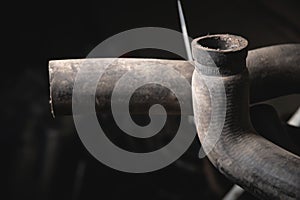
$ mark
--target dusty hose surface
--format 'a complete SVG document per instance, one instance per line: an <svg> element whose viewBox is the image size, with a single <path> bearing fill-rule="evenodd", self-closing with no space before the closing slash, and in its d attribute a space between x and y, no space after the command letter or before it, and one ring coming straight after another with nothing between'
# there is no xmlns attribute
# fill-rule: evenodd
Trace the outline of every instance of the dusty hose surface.
<svg viewBox="0 0 300 200"><path fill-rule="evenodd" d="M247 67L249 71L250 85L250 98L251 102L258 102L272 98L290 94L296 93L300 94L300 44L286 44L284 45L277 45L269 47L261 48L257 49L253 51L249 51L247 59Z"/></svg>
<svg viewBox="0 0 300 200"><path fill-rule="evenodd" d="M192 82L192 87L181 91L183 95L191 98L187 103L192 105L192 99L195 119L198 135L204 149L212 145L205 138L208 127L219 125L210 123L212 108L211 104L213 95L218 96L218 90L210 90L215 94L210 94L205 83L210 82L210 86L217 85L222 81L226 94L226 112L224 126L219 139L212 151L207 152L210 160L224 175L250 192L263 199L295 199L300 198L300 158L293 154L275 145L257 134L251 124L249 117L249 102L253 103L284 95L295 93L300 93L300 44L277 45L249 51L247 58L246 42L239 38L237 43L233 35L233 41L227 34L217 36L209 36L194 40L193 51L195 62L203 65L197 65L195 72L193 64L186 61L153 59L117 59L110 66L99 81L96 92L96 111L106 113L110 108L110 98L116 82L127 72L142 68L146 76L163 76L158 73L153 73L152 67L159 65L176 70L190 82ZM99 59L83 59L50 61L49 66L51 106L53 115L72 115L72 96L75 79L81 64L88 65L90 72L86 74L86 81L89 82L89 74L104 68L113 59L105 58ZM181 113L176 97L170 90L155 84L150 84L138 89L131 98L130 106L132 113L139 114L148 114L149 107L156 103L160 104L168 108L169 114L192 114L190 113ZM210 60L203 56L202 52L208 52L217 66L210 66ZM219 137L212 132L211 137ZM176 81L178 76L170 77ZM120 104L124 103L120 97ZM132 87L128 84L128 90ZM128 91L123 90L124 94Z"/></svg>
<svg viewBox="0 0 300 200"><path fill-rule="evenodd" d="M275 97L293 93L300 93L300 44L288 44L286 45L279 45L262 48L250 51L247 58L247 66L249 70L250 78L250 102L253 103L269 99ZM138 69L143 69L145 75L162 76L156 72L153 72L152 68L159 65L178 71L184 77L191 83L194 65L186 61L176 60L148 59L135 59L121 58L114 61L105 72L98 84L96 94L96 111L104 113L110 109L110 97L117 81L126 73ZM49 62L50 93L52 113L57 116L62 115L72 115L72 100L73 88L77 72L81 65L89 66L91 75L95 71L103 70L113 59L107 58L101 58L97 59L54 60ZM169 114L188 114L186 113L180 113L178 102L174 94L169 90L161 86L160 85L146 85L135 92L130 102L131 112L137 114L148 114L148 108L155 103L168 107ZM192 98L190 89L182 90L183 95L191 98L188 104L192 104ZM125 96L130 89L131 85L128 85L128 91L123 90ZM89 82L89 74L86 74L86 81ZM178 79L178 76L169 77L174 80ZM119 104L124 103L121 98Z"/></svg>
<svg viewBox="0 0 300 200"><path fill-rule="evenodd" d="M297 156L277 146L256 133L251 124L249 117L249 73L246 67L247 45L247 41L239 37L230 35L215 35L213 36L206 36L194 40L192 44L194 58L197 66L192 78L192 87L193 107L198 136L205 151L213 146L212 150L208 152L208 157L217 169L227 177L251 193L262 199L300 199L300 158ZM213 87L221 82L223 82L226 93L226 114L223 128L220 135L215 132L211 132L207 135L208 126L217 126L217 124L211 123L211 119L220 117L211 115L212 111L211 107L212 97L218 103L219 90ZM217 144L205 139L208 136L212 138L219 137ZM216 66L212 66L210 60L205 60L206 54L210 55ZM261 61L251 61L250 64L258 63ZM254 69L252 73L259 78ZM217 67L221 73L215 73ZM263 83L251 83L259 85ZM214 88L209 91L208 87ZM210 86L205 85L209 82ZM257 50L262 53L263 50ZM285 81L288 77L283 78Z"/></svg>
<svg viewBox="0 0 300 200"><path fill-rule="evenodd" d="M50 61L49 66L50 90L50 100L52 115L72 115L72 99L73 89L77 74L80 69L81 65L88 68L85 78L88 85L90 80L90 76L96 71L102 70L108 66L99 82L97 86L95 97L96 97L96 112L109 113L111 104L111 95L118 80L127 73L137 73L134 71L143 71L143 75L139 73L139 76L149 77L150 76L154 76L163 79L168 75L168 80L172 80L178 83L178 76L159 73L153 68L161 66L167 69L175 70L182 76L190 82L194 68L192 64L185 61L154 59L137 59L123 58L119 59L107 58L102 58L98 59L86 59L66 60ZM135 91L131 98L129 107L131 108L131 113L138 114L148 114L150 107L155 103L160 104L167 108L169 114L180 114L180 109L179 104L175 95L168 89L157 84L148 84ZM190 97L190 101L186 102L190 107L192 112L191 93L191 88L187 88L180 91L183 94L178 94L176 95ZM133 87L130 83L117 95L121 97L126 96ZM124 98L118 98L116 104L120 105L125 104ZM82 89L82 95L85 95L85 91ZM193 113L184 113L188 115Z"/></svg>

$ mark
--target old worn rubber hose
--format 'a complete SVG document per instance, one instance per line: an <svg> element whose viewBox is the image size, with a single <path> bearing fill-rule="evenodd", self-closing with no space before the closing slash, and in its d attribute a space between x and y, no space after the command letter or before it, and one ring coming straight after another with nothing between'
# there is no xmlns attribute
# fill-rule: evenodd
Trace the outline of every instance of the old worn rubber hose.
<svg viewBox="0 0 300 200"><path fill-rule="evenodd" d="M270 142L256 133L251 124L249 117L249 74L246 67L247 45L247 41L241 37L230 35L214 35L210 36L205 36L194 40L192 45L196 68L192 78L192 90L194 115L199 139L205 152L208 153L208 157L217 169L227 177L248 191L260 198L265 199L295 199L300 198L299 194L300 190L300 158ZM219 87L221 83L226 94L225 106L224 125L221 129L220 136L216 130L221 126L217 123L222 117L222 112L213 111L212 107L216 108L222 111L222 87ZM261 60L251 61L250 64L257 63L265 63ZM289 62L288 58L282 57L277 59ZM256 87L264 85L263 81L256 83ZM288 81L288 77L283 77L282 81ZM258 79L262 76L253 72ZM266 54L265 50L259 50L258 52ZM283 82L279 82L285 86L289 83ZM272 81L276 81L278 77L276 75ZM274 69L281 71L281 68ZM212 103L218 104L213 106ZM269 71L272 69L265 69Z"/></svg>
<svg viewBox="0 0 300 200"><path fill-rule="evenodd" d="M162 76L161 74L153 71L153 68L159 65L177 71L191 83L194 65L186 61L174 60L150 59L130 59L122 58L117 60L108 58L101 58L99 59L83 59L50 61L49 66L51 107L54 115L72 115L72 97L74 84L76 75L81 65L89 68L91 72L86 74L86 79L87 85L90 80L90 75L96 71L100 71L110 64L99 83L95 94L97 101L96 108L97 112L107 112L110 108L110 97L116 83L125 73L142 69L145 75L158 76ZM250 101L252 103L291 93L300 93L300 44L290 44L286 45L280 45L272 46L250 51L247 60L247 64L250 75ZM148 114L149 107L156 103L169 107L169 114L180 114L180 109L175 95L169 90L161 86L160 85L146 85L135 92L130 102L131 112L138 114ZM183 95L191 98L191 90L188 88L181 91L183 93L178 95ZM126 95L131 87L129 83L126 89L119 96ZM179 76L172 76L171 79L176 81ZM118 103L123 104L122 98L120 98ZM188 103L192 103L191 99Z"/></svg>
<svg viewBox="0 0 300 200"><path fill-rule="evenodd" d="M257 49L252 51L249 51L247 59L247 67L249 71L250 85L250 102L258 102L272 98L290 94L296 93L300 94L300 44L286 44L284 45L278 45L262 48Z"/></svg>

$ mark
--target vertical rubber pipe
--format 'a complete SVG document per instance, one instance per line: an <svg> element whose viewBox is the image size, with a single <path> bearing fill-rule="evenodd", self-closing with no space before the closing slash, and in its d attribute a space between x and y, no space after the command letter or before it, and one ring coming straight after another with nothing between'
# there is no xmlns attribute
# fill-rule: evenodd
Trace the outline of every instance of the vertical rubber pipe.
<svg viewBox="0 0 300 200"><path fill-rule="evenodd" d="M207 154L209 159L218 170L234 182L261 199L295 199L300 198L299 194L300 190L300 158L293 154L277 146L256 133L251 124L249 114L249 74L246 66L247 48L248 42L244 38L232 35L211 35L195 39L192 43L193 56L195 60L195 69L192 79L192 93L194 114L198 135L204 150ZM221 114L213 111L213 107L221 109L222 105L221 99L222 91L215 86L222 85L225 91L225 111L223 128L222 126L219 135L217 131L208 131L221 126L213 120L222 118ZM211 105L215 103L218 105Z"/></svg>

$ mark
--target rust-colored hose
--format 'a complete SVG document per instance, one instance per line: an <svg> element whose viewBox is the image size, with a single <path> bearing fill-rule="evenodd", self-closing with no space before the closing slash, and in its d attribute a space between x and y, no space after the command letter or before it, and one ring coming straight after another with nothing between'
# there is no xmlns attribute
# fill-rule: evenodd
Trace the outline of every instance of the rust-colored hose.
<svg viewBox="0 0 300 200"><path fill-rule="evenodd" d="M215 35L211 36L205 36L194 40L192 44L193 54L196 64L196 69L193 75L192 82L193 106L195 122L197 129L199 139L210 160L219 171L234 182L238 184L251 193L263 199L295 199L300 198L299 194L300 190L300 158L268 141L256 133L251 124L249 117L249 74L246 67L247 45L247 41L243 38L231 35ZM216 86L223 82L226 96L226 108L224 125L220 135L215 131L208 131L210 127L219 126L219 124L214 123L214 119L218 119L220 115L211 116L212 110L212 102L216 102L222 104L219 99L221 91ZM261 82L251 84L258 86L263 85L263 75L258 75L254 68L252 72L255 76L256 81L262 78ZM289 78L283 75L281 84L286 86ZM261 60L251 60L250 64L265 63ZM289 58L281 57L275 59L288 61L291 56L287 55ZM279 93L273 93L269 95L273 96L280 95L284 91L280 89ZM262 89L251 88L256 92L261 93ZM256 51L262 53L269 55L265 50ZM267 93L262 99L270 97ZM214 138L219 138L215 144ZM272 81L276 81L277 74ZM292 65L295 70L296 63ZM285 69L276 68L280 71ZM278 65L274 60L273 64ZM206 139L206 137L214 139ZM272 69L265 69L269 71Z"/></svg>

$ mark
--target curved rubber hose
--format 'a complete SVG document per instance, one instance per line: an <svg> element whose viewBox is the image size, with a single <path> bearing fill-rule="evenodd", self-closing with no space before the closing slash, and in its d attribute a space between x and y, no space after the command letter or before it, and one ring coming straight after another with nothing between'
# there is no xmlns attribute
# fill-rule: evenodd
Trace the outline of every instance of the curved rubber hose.
<svg viewBox="0 0 300 200"><path fill-rule="evenodd" d="M253 194L263 199L295 199L299 198L300 186L300 157L289 152L281 148L262 137L256 133L251 124L249 117L249 75L243 61L246 57L244 46L237 50L233 50L228 47L226 52L217 48L210 51L209 47L203 48L198 42L201 38L193 41L193 54L196 59L196 62L200 62L193 75L192 82L193 105L195 120L198 136L205 151L213 146L213 149L208 153L208 157L217 169L227 177ZM218 89L213 89L211 94L205 84L208 82L212 86L223 82L226 93L226 113L224 125L220 135L215 132L207 133L209 126L218 126L218 124L211 123L211 119L220 117L220 115L212 116L211 104L212 100L210 97L214 98L220 95ZM220 62L216 62L218 68L235 69L233 73L223 73L220 75L212 73L205 74L196 72L208 71L200 66L208 64L203 62L203 59L197 60L197 55L203 54L203 52L209 53L214 60L220 55L224 57ZM211 140L206 140L207 134L210 134L209 138L219 138L216 144ZM231 36L225 35L223 41L232 41L227 39ZM218 98L213 101L220 102ZM219 40L219 36L213 39ZM229 63L234 66L226 65Z"/></svg>

